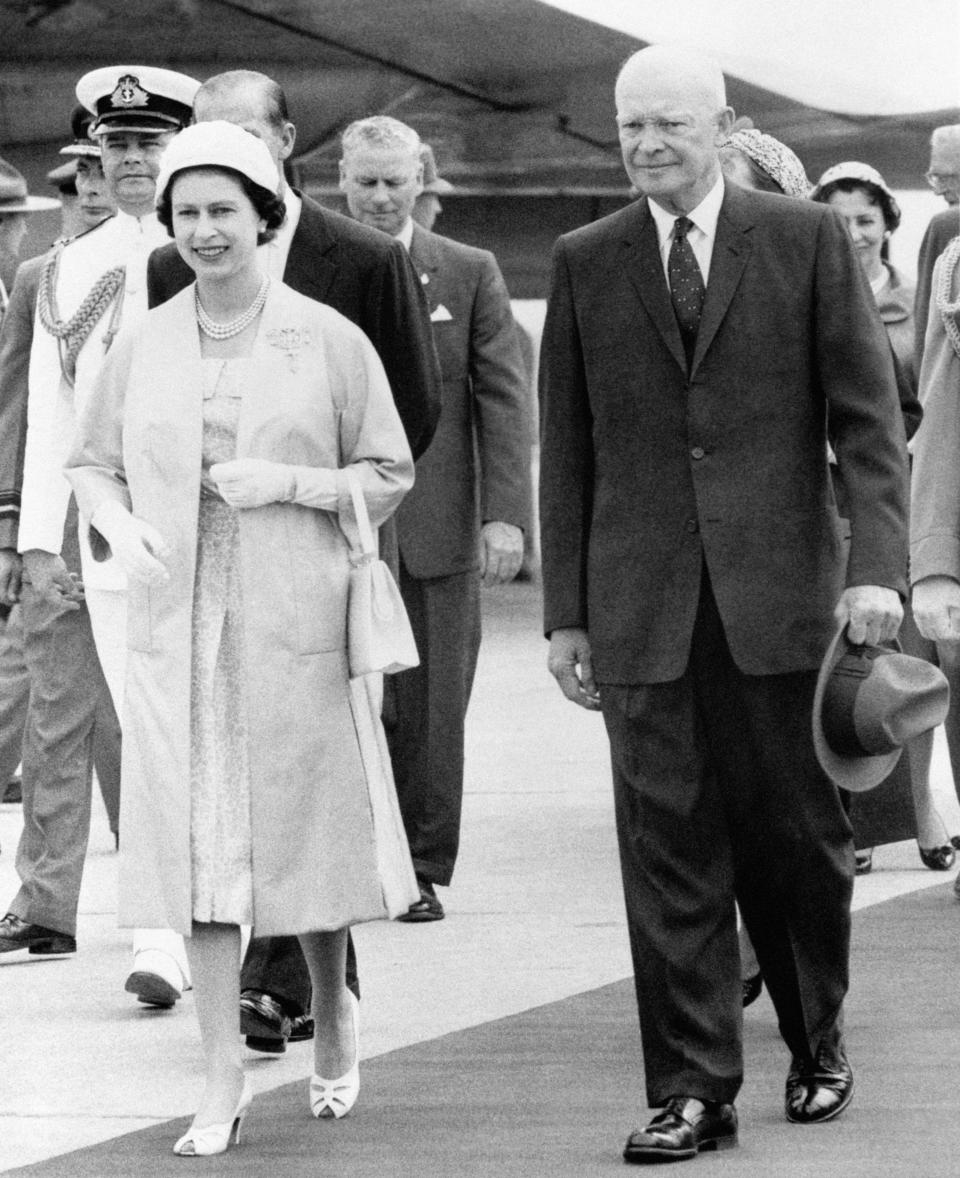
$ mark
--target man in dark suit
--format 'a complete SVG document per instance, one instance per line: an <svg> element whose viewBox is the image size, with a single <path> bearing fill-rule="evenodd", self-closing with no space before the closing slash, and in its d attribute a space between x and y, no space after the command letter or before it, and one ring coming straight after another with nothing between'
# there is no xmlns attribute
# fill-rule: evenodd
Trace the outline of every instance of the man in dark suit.
<svg viewBox="0 0 960 1178"><path fill-rule="evenodd" d="M960 123L935 128L931 137L930 162L926 177L934 191L944 199L949 207L936 214L929 223L922 240L918 258L917 284L914 309L915 321L915 372L920 374L931 295L931 282L934 265L951 240L960 233Z"/></svg>
<svg viewBox="0 0 960 1178"><path fill-rule="evenodd" d="M464 725L480 644L480 586L507 583L519 571L530 511L530 485L527 380L508 293L493 255L433 233L414 223L413 210L423 185L422 145L415 130L393 118L377 116L350 124L342 136L341 182L352 217L401 241L409 251L428 300L443 380L443 412L430 450L418 461L415 487L397 513L400 585L422 659L419 667L389 678L387 690L394 715L387 729L398 796L422 896L400 920L418 922L442 919L445 913L434 886L450 884L458 850L464 773Z"/></svg>
<svg viewBox="0 0 960 1178"><path fill-rule="evenodd" d="M441 387L426 302L417 277L402 246L286 187L287 220L271 243L262 247L268 272L303 294L333 307L363 329L381 357L414 457L421 455L430 441L440 413ZM260 1050L283 1052L287 1039L311 1038L309 974L296 937L253 939L242 970L241 1018L248 1045ZM230 71L207 80L197 93L194 110L196 121L222 119L242 126L265 142L282 176L284 162L293 152L296 134L282 89L270 77L250 71ZM172 244L152 254L147 274L151 306L161 303L192 282L194 276ZM358 992L352 942L348 954L348 983ZM391 542L388 528L381 529L381 546L386 550Z"/></svg>
<svg viewBox="0 0 960 1178"><path fill-rule="evenodd" d="M853 858L850 831L835 789L817 764L811 737L811 709L818 666L838 621L854 642L888 640L898 629L905 586L907 465L889 347L844 227L829 208L723 185L717 148L733 122L719 68L695 55L657 46L641 50L625 64L616 86L617 121L626 169L642 199L559 240L541 354L542 429L541 508L546 631L550 636L550 669L569 700L602 712L610 740L618 836L640 1015L649 1105L662 1111L628 1140L624 1156L631 1163L675 1160L737 1143L735 1097L742 1079L741 1000L734 899L739 902L792 1055L786 1094L787 1117L805 1124L842 1113L854 1086L842 1038L842 1004L847 984ZM848 561L828 473L828 439L851 489Z"/></svg>

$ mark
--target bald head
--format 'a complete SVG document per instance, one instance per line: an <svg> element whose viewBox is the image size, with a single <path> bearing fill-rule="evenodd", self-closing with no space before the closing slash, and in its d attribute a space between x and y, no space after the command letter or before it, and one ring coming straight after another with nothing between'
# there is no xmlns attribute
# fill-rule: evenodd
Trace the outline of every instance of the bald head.
<svg viewBox="0 0 960 1178"><path fill-rule="evenodd" d="M685 96L687 101L701 103L712 110L720 110L727 105L724 77L718 64L708 56L677 47L654 45L635 52L625 63L618 76L614 95L619 100L622 88L637 85L670 85Z"/></svg>
<svg viewBox="0 0 960 1178"><path fill-rule="evenodd" d="M264 141L282 178L284 162L292 153L296 136L295 126L289 119L285 95L279 84L265 74L248 70L226 71L210 78L199 88L194 101L194 122L224 120L240 126Z"/></svg>
<svg viewBox="0 0 960 1178"><path fill-rule="evenodd" d="M733 111L727 106L723 75L714 61L691 51L664 46L650 46L632 55L621 69L615 88L617 122L625 167L634 188L675 215L687 214L699 205L720 177L719 148L733 126Z"/></svg>

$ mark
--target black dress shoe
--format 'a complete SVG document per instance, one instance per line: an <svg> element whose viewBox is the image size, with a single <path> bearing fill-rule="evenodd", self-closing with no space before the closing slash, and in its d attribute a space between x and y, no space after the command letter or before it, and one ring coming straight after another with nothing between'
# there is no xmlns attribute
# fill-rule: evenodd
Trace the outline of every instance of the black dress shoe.
<svg viewBox="0 0 960 1178"><path fill-rule="evenodd" d="M0 953L10 952L27 948L31 955L44 956L64 955L76 952L76 941L73 936L42 926L26 922L12 913L7 913L0 922Z"/></svg>
<svg viewBox="0 0 960 1178"><path fill-rule="evenodd" d="M289 1036L289 1042L296 1042L312 1040L314 1037L314 1020L308 1013L291 1017L291 1028Z"/></svg>
<svg viewBox="0 0 960 1178"><path fill-rule="evenodd" d="M247 988L240 993L241 1033L245 1035L247 1047L264 1053L281 1054L286 1051L286 1042L290 1038L293 1019L281 1002L268 993Z"/></svg>
<svg viewBox="0 0 960 1178"><path fill-rule="evenodd" d="M794 1057L786 1080L785 1103L786 1118L791 1122L807 1124L828 1121L840 1115L852 1100L854 1079L841 1039L837 1044L826 1050L821 1049L816 1058L803 1060Z"/></svg>
<svg viewBox="0 0 960 1178"><path fill-rule="evenodd" d="M418 877L418 884L420 892L420 899L409 907L407 912L397 917L397 921L414 923L421 922L438 921L444 919L445 915L443 907L435 892L433 883Z"/></svg>
<svg viewBox="0 0 960 1178"><path fill-rule="evenodd" d="M698 1152L734 1148L737 1144L737 1115L733 1104L705 1102L689 1097L674 1097L646 1127L631 1134L623 1151L624 1161L639 1164L676 1161L694 1158Z"/></svg>
<svg viewBox="0 0 960 1178"><path fill-rule="evenodd" d="M923 863L929 870L947 871L955 864L955 852L953 847L950 843L929 849L925 849L918 844L918 852Z"/></svg>
<svg viewBox="0 0 960 1178"><path fill-rule="evenodd" d="M752 1004L761 994L763 987L763 983L762 972L758 972L749 978L742 979L742 1006L745 1008Z"/></svg>
<svg viewBox="0 0 960 1178"><path fill-rule="evenodd" d="M18 777L14 777L5 785L2 800L3 803L18 803L22 802L22 780Z"/></svg>

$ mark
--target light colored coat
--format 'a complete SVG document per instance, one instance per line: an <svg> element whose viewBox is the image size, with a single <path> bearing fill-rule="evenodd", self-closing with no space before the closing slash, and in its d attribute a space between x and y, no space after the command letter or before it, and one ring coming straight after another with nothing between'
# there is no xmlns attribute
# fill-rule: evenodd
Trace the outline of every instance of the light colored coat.
<svg viewBox="0 0 960 1178"><path fill-rule="evenodd" d="M305 467L306 480L328 488L311 500L328 508L277 502L239 514L248 715L255 932L259 935L289 934L397 915L419 895L397 812L372 684L347 679L345 643L349 558L338 516L351 511L343 466L358 471L374 526L391 514L412 482L412 460L381 364L365 335L336 312L274 282L267 300L254 349L246 368L236 454ZM201 468L202 384L199 340L191 286L117 339L85 409L67 471L83 514L90 519L100 504L113 498L158 528L172 546L168 585L130 587L124 738L120 924L191 931L189 758L191 626Z"/></svg>
<svg viewBox="0 0 960 1178"><path fill-rule="evenodd" d="M924 410L923 420L914 440L912 481L910 573L913 584L931 576L947 576L960 581L960 463L956 460L960 447L960 356L947 330L946 318L937 305L937 292L946 277L949 281L949 302L955 304L960 297L960 270L954 254L944 253L935 263L920 378L920 395ZM951 317L956 327L960 329L960 314L954 312Z"/></svg>

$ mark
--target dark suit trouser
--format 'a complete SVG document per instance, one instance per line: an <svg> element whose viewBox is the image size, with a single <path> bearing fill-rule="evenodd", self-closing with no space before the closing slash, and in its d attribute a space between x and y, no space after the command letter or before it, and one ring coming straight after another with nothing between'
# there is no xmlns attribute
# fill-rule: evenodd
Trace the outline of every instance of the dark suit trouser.
<svg viewBox="0 0 960 1178"><path fill-rule="evenodd" d="M816 672L756 677L740 673L732 660L710 588L705 578L688 667L679 680L651 685L601 685L602 707L611 747L618 835L650 1107L661 1107L673 1094L731 1102L742 1081L742 1010L734 899L738 901L778 1015L781 1033L793 1054L807 1059L838 1027L847 986L853 863L851 833L836 790L816 761L809 727Z"/></svg>
<svg viewBox="0 0 960 1178"><path fill-rule="evenodd" d="M27 715L30 689L29 676L23 657L23 637L21 609L15 605L5 620L0 621L0 787L4 786L14 775L22 759L23 736Z"/></svg>
<svg viewBox="0 0 960 1178"><path fill-rule="evenodd" d="M474 571L443 577L419 580L409 574L400 560L400 586L421 660L419 666L392 677L389 687L393 713L386 727L399 803L416 873L440 886L450 884L458 851L463 793L465 719L476 668L481 632L478 572Z"/></svg>
<svg viewBox="0 0 960 1178"><path fill-rule="evenodd" d="M283 1001L294 1014L310 1013L312 986L306 961L296 936L277 936L251 939L241 969L241 989L251 989L265 992ZM357 964L352 935L348 932L345 984L360 998Z"/></svg>
<svg viewBox="0 0 960 1178"><path fill-rule="evenodd" d="M24 655L31 682L31 693L23 742L23 826L15 864L22 884L8 910L23 919L75 936L77 908L89 832L91 797L93 733L98 702L106 689L85 604L73 612L45 602L25 583L20 607L24 631Z"/></svg>

